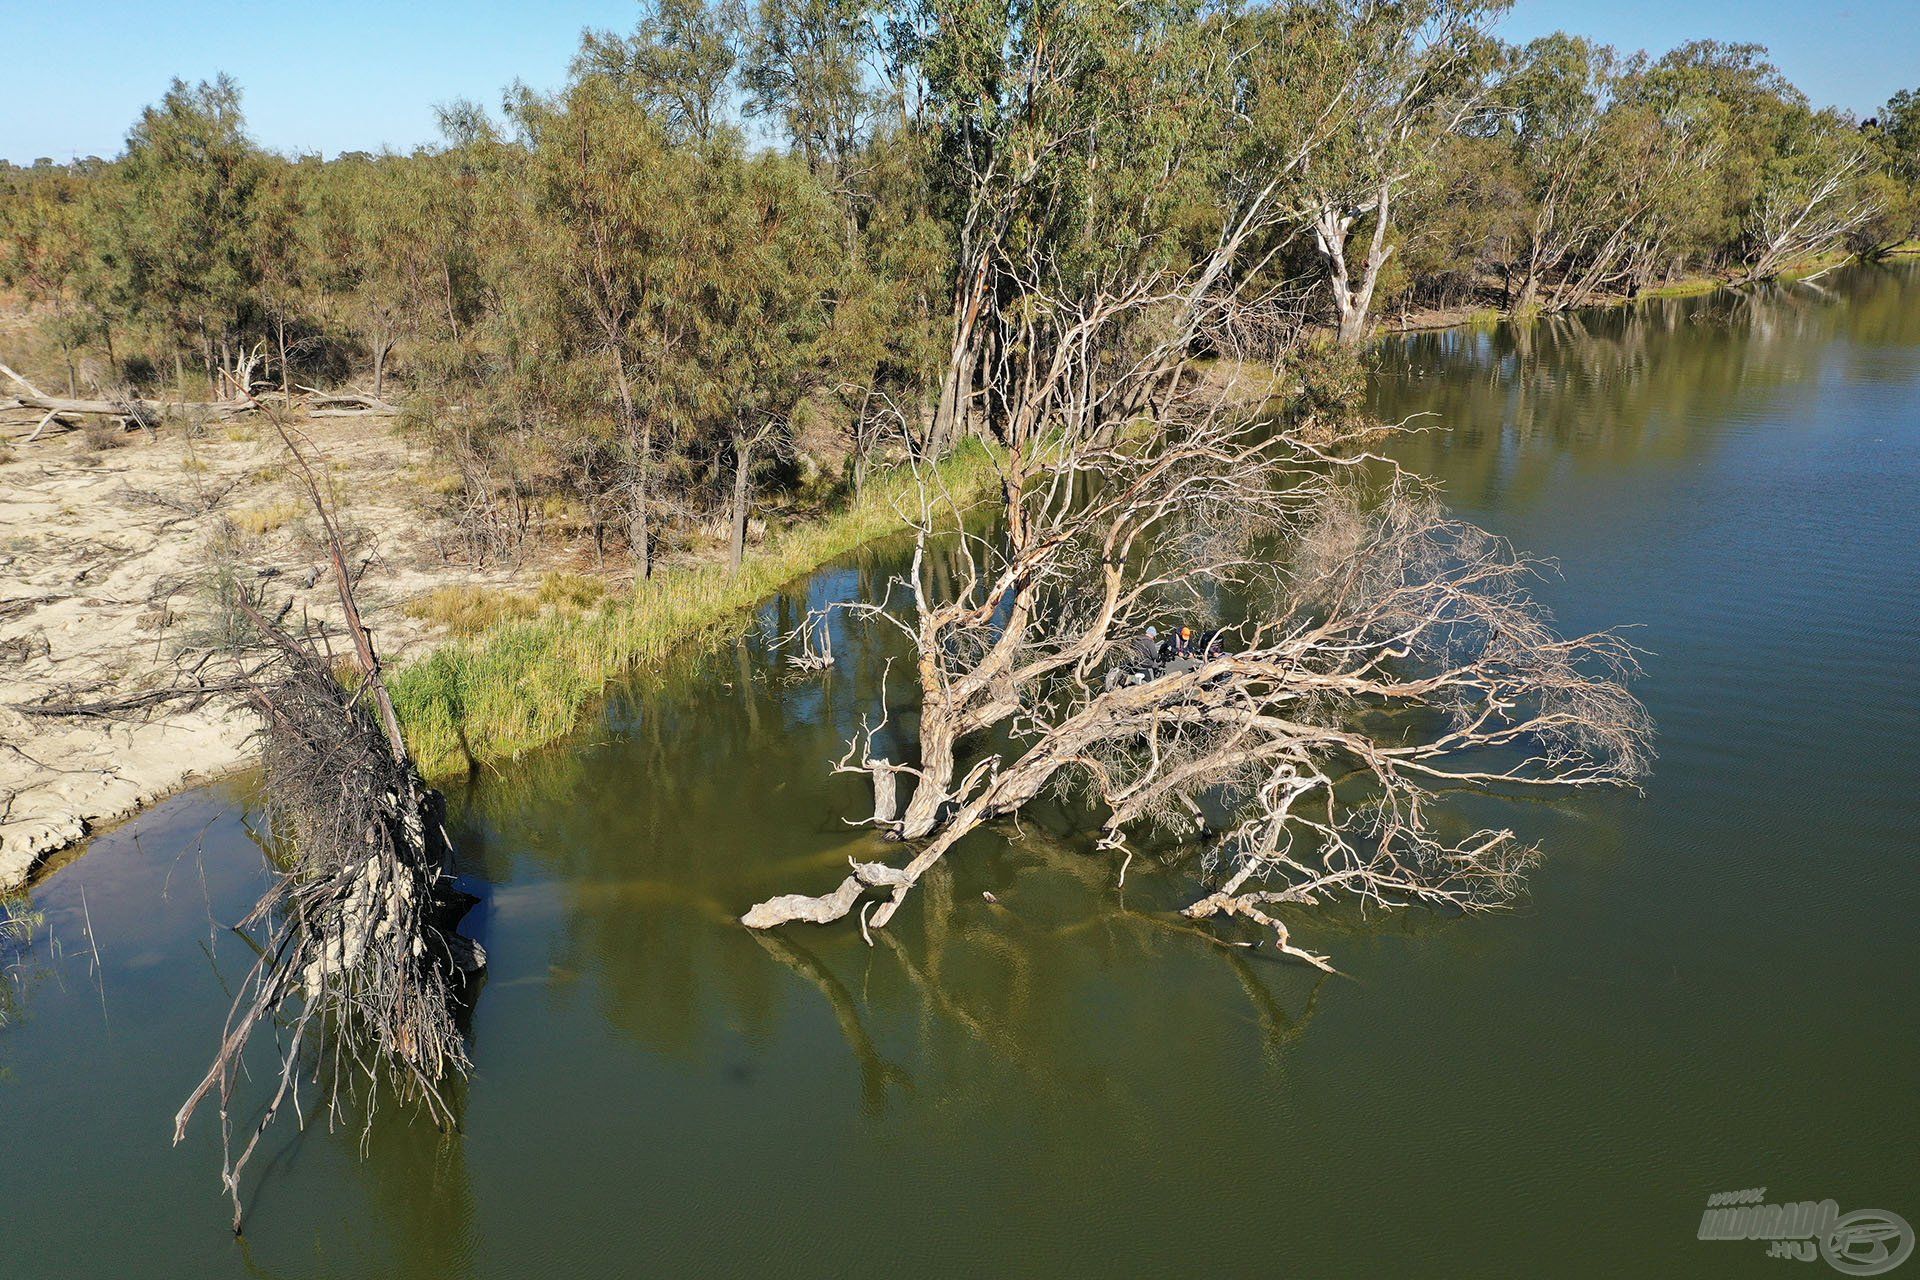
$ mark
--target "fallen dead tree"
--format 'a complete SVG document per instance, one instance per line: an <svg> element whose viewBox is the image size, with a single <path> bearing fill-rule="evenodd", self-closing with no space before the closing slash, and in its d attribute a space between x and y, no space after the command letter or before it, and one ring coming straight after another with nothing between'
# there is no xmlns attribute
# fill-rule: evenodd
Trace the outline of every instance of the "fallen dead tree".
<svg viewBox="0 0 1920 1280"><path fill-rule="evenodd" d="M1328 959L1296 946L1275 909L1348 895L1382 907L1417 902L1473 910L1510 897L1536 851L1509 830L1457 830L1445 815L1445 793L1630 784L1649 766L1651 722L1625 686L1636 667L1632 647L1607 632L1563 640L1528 589L1539 570L1498 539L1450 517L1412 477L1366 483L1359 461L1260 424L1211 412L1159 434L1105 443L1058 438L1007 464L1008 528L942 545L934 530L942 496L926 492L913 568L893 585L894 600L836 605L850 617L897 628L912 642L919 689L917 759L888 759L884 718L861 729L838 768L876 777L875 823L917 846L905 865L858 864L829 894L774 897L746 913L750 928L836 920L879 893L862 926L884 927L922 876L969 833L1053 791L1104 813L1103 846L1127 857L1132 834L1151 827L1190 835L1203 818L1215 832L1212 885L1186 911L1191 918L1236 917L1270 929L1282 951L1325 968ZM1132 680L1110 679L1148 623L1202 618L1228 600L1245 612L1211 651ZM910 779L912 800L894 819L891 781Z"/></svg>
<svg viewBox="0 0 1920 1280"><path fill-rule="evenodd" d="M485 963L479 947L454 930L472 900L452 888L441 798L425 785L408 756L369 633L360 620L340 533L310 465L280 418L274 417L328 538L332 571L351 649L351 680L342 683L326 634L313 624L289 625L286 608L272 611L259 591L226 574L218 592L241 695L260 717L265 805L283 870L238 929L253 936L258 956L234 999L214 1062L175 1117L176 1144L203 1102L216 1098L222 1130L223 1184L233 1200L235 1233L241 1230L240 1176L268 1126L291 1097L298 1111L298 1079L310 1069L333 1118L344 1096L363 1098L368 1122L383 1087L445 1126L453 1120L442 1089L469 1065L454 1010L461 979ZM233 1105L254 1034L266 1025L274 1027L278 1067L274 1091L255 1121L236 1136Z"/></svg>
<svg viewBox="0 0 1920 1280"><path fill-rule="evenodd" d="M0 363L0 373L17 385L0 405L45 414L28 440L35 439L48 423L70 417L109 417L123 420L130 426L155 426L170 418L187 417L209 422L269 411L270 407L300 407L313 417L386 417L401 414L400 407L374 397L352 393L314 393L297 397L282 397L276 393L248 394L231 400L191 401L150 399L131 395L92 399L46 395L16 371Z"/></svg>
<svg viewBox="0 0 1920 1280"><path fill-rule="evenodd" d="M301 387L307 394L301 401L310 417L398 416L403 410L399 407L375 396L346 392L327 393L308 387Z"/></svg>
<svg viewBox="0 0 1920 1280"><path fill-rule="evenodd" d="M1651 722L1625 685L1636 669L1633 648L1607 632L1563 640L1529 590L1539 568L1481 530L1451 519L1425 486L1367 448L1387 426L1291 427L1269 420L1231 385L1180 376L1195 333L1243 329L1268 303L1243 297L1236 272L1268 206L1259 192L1204 267L1170 279L1154 271L1062 289L1042 262L1005 267L1003 287L1023 295L1018 332L998 347L990 371L1004 508L993 532L949 535L955 504L930 473L921 479L912 565L881 598L834 605L847 619L899 630L911 647L918 741L902 760L882 716L856 734L836 768L874 779L874 824L915 847L903 866L859 865L826 895L784 894L745 913L749 927L839 920L866 900L862 928L884 928L921 878L967 835L1052 791L1105 815L1101 843L1125 859L1136 831L1219 832L1191 918L1236 917L1270 928L1283 951L1325 968L1326 958L1294 946L1276 909L1344 894L1381 906L1420 902L1473 910L1510 896L1535 852L1509 830L1460 831L1442 801L1448 791L1631 785L1650 765ZM1133 653L1148 625L1227 626L1200 656L1143 674ZM904 779L913 790L896 817L896 786Z"/></svg>

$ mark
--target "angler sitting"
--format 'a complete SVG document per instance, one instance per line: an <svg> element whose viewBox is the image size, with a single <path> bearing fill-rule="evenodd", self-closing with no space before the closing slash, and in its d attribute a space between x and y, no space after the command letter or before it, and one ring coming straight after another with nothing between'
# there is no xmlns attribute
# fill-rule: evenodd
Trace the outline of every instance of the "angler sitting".
<svg viewBox="0 0 1920 1280"><path fill-rule="evenodd" d="M1160 672L1165 660L1165 647L1160 640L1157 628L1150 626L1127 647L1122 661L1108 668L1105 686L1109 689L1122 685L1138 685L1156 677Z"/></svg>

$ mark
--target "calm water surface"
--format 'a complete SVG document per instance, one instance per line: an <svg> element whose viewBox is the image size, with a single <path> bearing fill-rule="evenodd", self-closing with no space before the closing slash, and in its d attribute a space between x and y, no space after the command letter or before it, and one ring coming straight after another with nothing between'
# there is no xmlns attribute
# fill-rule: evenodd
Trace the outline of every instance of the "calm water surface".
<svg viewBox="0 0 1920 1280"><path fill-rule="evenodd" d="M240 784L184 795L105 837L33 891L45 919L0 1037L0 1275L25 1277L793 1275L1771 1275L1763 1246L1694 1239L1705 1196L1744 1187L1920 1216L1920 885L1914 865L1920 744L1920 274L1911 269L1826 277L1819 286L1539 325L1419 336L1391 347L1375 392L1383 413L1437 415L1399 454L1444 485L1455 508L1561 567L1544 591L1567 628L1636 623L1662 757L1644 796L1589 796L1507 807L1500 816L1549 850L1528 901L1502 917L1304 917L1296 930L1351 975L1343 979L1206 944L1164 915L1194 893L1187 864L1136 858L1124 888L1057 816L965 845L871 950L848 928L749 936L731 916L768 892L825 889L872 841L841 823L863 797L824 767L878 691L878 654L848 636L832 678L790 680L753 635L694 669L617 700L577 739L457 787L449 798L493 967L471 1018L476 1073L459 1095L457 1138L383 1111L361 1158L359 1124L276 1130L256 1169L246 1242L228 1236L211 1124L170 1148L170 1117L206 1064L244 955L226 932L263 883ZM806 604L871 588L893 565L884 549L818 577L762 615L768 630Z"/></svg>

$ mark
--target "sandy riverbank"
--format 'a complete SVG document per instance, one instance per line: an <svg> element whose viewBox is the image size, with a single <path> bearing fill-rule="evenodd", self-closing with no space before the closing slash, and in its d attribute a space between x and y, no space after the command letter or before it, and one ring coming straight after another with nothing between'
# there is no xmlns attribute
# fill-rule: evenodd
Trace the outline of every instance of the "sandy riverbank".
<svg viewBox="0 0 1920 1280"><path fill-rule="evenodd" d="M63 717L23 714L16 707L54 700L96 702L158 688L172 678L201 611L196 587L207 537L223 511L241 528L243 566L325 615L328 601L306 515L284 473L282 445L263 425L213 426L192 440L182 428L126 435L119 446L101 449L81 431L55 431L26 445L30 422L0 425L0 448L13 456L0 465L0 890L21 883L49 855L170 792L238 768L250 759L250 722L225 699L105 716ZM423 457L380 420L320 421L305 427L338 479L343 513L375 555L362 584L363 605L384 657L419 653L440 639L437 629L404 615L401 604L428 587L454 582L505 583L508 575L475 573L442 560L439 538L451 533L422 511Z"/></svg>

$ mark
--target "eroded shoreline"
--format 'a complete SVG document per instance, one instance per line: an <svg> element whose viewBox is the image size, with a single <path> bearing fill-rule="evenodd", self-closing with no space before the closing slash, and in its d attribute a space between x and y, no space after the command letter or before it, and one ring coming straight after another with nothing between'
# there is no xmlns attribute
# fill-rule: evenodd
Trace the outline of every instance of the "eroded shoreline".
<svg viewBox="0 0 1920 1280"><path fill-rule="evenodd" d="M324 619L327 604L303 514L282 472L280 443L243 424L193 434L180 429L127 433L106 449L79 430L22 444L24 429L8 424L14 458L0 467L0 766L0 890L23 884L48 857L163 797L243 768L251 757L251 721L224 698L178 701L155 708L66 716L21 711L53 702L98 705L160 689L182 680L181 655L190 653L207 538L223 515L235 523L240 567ZM425 651L446 637L401 607L416 592L450 581L504 584L511 575L468 571L441 560L433 528L408 490L425 458L382 423L315 423L308 430L346 498L346 513L371 554L363 584L366 609L386 657L399 658Z"/></svg>

